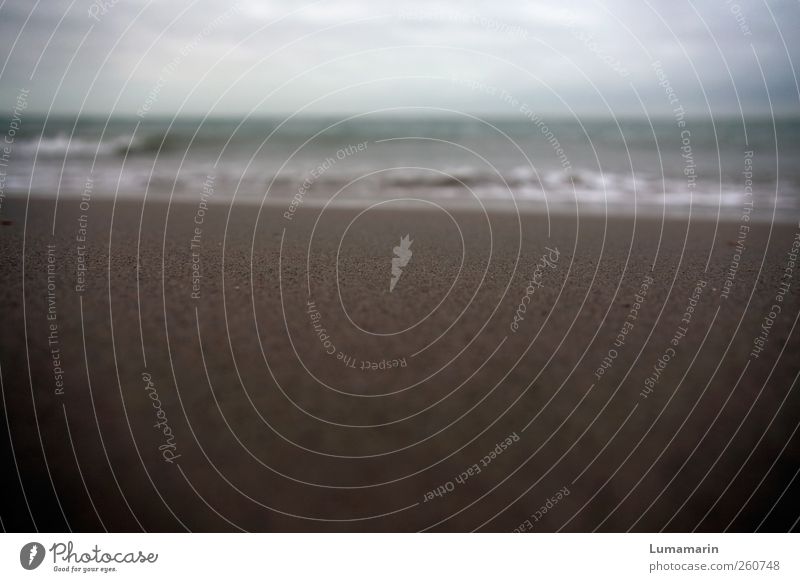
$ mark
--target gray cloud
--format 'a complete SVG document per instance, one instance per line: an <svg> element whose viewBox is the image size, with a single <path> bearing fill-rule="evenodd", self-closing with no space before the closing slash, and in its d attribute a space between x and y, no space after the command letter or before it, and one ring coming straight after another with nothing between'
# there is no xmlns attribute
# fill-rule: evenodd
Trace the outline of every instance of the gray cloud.
<svg viewBox="0 0 800 582"><path fill-rule="evenodd" d="M335 1L307 2L240 0L234 12L229 5L203 0L197 2L48 0L35 5L28 0L8 0L0 9L0 53L6 61L0 85L0 105L8 112L20 88L30 88L30 106L37 111L135 114L147 103L147 115L199 114L211 109L220 115L287 113L302 108L311 113L339 113L407 106L444 107L498 115L515 113L498 95L501 90L552 114L641 114L640 97L650 115L670 112L662 87L658 87L651 62L659 60L684 105L693 115L737 114L740 101L746 113L767 113L770 97L776 113L798 113L798 93L792 64L798 58L798 41L791 32L800 20L800 6L792 1L711 0L665 3L638 0L506 2L502 4L453 0L443 2Z"/></svg>

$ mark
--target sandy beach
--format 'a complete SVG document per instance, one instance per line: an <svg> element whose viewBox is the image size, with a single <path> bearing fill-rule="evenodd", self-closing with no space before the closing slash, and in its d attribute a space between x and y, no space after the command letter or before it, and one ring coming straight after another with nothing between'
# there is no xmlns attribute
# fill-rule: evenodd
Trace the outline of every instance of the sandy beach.
<svg viewBox="0 0 800 582"><path fill-rule="evenodd" d="M3 522L6 530L89 531L661 531L784 531L797 526L800 400L795 383L799 369L797 222L706 218L608 217L599 214L440 207L425 202L383 203L371 208L323 208L279 203L105 202L96 196L84 208L76 197L55 202L53 198L6 198L0 230L2 403L9 425L3 433L5 465L18 468L4 480ZM390 292L393 251L408 234L411 254Z"/></svg>

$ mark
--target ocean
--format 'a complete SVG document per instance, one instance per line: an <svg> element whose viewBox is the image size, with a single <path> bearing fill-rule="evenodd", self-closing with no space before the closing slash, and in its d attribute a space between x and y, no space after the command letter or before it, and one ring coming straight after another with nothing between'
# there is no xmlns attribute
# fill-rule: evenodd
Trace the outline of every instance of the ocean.
<svg viewBox="0 0 800 582"><path fill-rule="evenodd" d="M441 203L471 200L572 207L577 204L614 213L635 211L665 213L691 210L736 213L748 205L766 215L800 215L800 120L687 119L682 127L673 119L576 120L552 119L533 114L521 119L497 119L466 116L431 117L387 116L383 114L336 118L175 119L23 117L7 143L1 194L6 195L58 196L131 197L154 199L197 199L211 176L217 200L300 200L304 203L371 202L400 198L417 198ZM10 128L8 118L0 128Z"/></svg>

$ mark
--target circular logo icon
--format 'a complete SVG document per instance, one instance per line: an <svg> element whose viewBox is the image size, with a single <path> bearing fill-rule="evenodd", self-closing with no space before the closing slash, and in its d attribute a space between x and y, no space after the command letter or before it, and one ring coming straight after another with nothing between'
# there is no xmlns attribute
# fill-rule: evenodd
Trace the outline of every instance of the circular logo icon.
<svg viewBox="0 0 800 582"><path fill-rule="evenodd" d="M32 570L41 565L45 557L45 549L42 544L35 542L30 542L23 546L20 552L20 562L23 568L27 570Z"/></svg>

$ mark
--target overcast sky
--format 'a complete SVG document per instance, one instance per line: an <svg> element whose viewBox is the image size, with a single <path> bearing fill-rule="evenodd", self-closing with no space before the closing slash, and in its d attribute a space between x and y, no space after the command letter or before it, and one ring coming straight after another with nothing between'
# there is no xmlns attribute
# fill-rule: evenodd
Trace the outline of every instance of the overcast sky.
<svg viewBox="0 0 800 582"><path fill-rule="evenodd" d="M29 108L38 112L161 115L220 115L308 113L337 114L400 107L444 108L481 114L514 115L522 101L547 114L616 115L669 115L670 105L652 62L658 61L679 102L690 115L727 114L768 114L771 106L781 116L800 113L793 63L799 57L800 4L795 1L715 0L675 1L637 0L450 1L324 0L319 2L250 0L236 2L164 0L6 0L0 9L0 55L3 65L0 82L0 104L7 115L22 88L28 90Z"/></svg>

